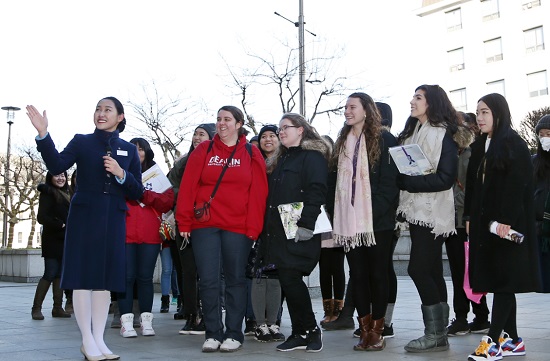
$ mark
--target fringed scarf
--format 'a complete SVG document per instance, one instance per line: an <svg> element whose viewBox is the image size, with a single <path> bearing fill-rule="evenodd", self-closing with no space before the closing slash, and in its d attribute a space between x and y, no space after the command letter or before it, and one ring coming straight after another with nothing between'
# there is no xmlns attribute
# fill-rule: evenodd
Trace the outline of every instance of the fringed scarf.
<svg viewBox="0 0 550 361"><path fill-rule="evenodd" d="M414 224L431 228L435 238L441 235L445 237L456 233L455 224L455 219L454 198L452 188L444 191L425 193L410 193L406 191L401 191L399 205L397 213L403 215L408 222ZM441 154L443 139L447 130L442 127L433 127L427 122L421 125L419 121L411 137L405 139L404 144L418 144L434 168L437 169Z"/></svg>
<svg viewBox="0 0 550 361"><path fill-rule="evenodd" d="M542 240L541 251L544 252L548 252L550 249L550 194L549 192L545 201L545 205L543 217L542 228Z"/></svg>
<svg viewBox="0 0 550 361"><path fill-rule="evenodd" d="M347 136L344 149L338 156L338 173L336 187L334 214L333 236L335 243L343 245L346 252L353 248L363 246L371 246L376 244L374 234L373 223L372 200L369 173L369 165L364 133L358 139L351 131Z"/></svg>

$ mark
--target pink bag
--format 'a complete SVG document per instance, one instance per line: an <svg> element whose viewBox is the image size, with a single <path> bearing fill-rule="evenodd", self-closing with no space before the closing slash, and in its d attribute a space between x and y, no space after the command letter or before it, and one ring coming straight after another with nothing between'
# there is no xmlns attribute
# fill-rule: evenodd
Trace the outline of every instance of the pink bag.
<svg viewBox="0 0 550 361"><path fill-rule="evenodd" d="M469 241L464 242L465 254L465 270L463 288L468 299L474 302L479 304L481 299L487 293L480 293L474 292L470 286L469 277Z"/></svg>

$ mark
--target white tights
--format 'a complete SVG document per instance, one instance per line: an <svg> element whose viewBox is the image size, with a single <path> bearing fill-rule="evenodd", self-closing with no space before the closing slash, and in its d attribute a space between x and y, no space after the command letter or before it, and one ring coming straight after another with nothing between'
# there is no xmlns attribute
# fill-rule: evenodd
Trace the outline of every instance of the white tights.
<svg viewBox="0 0 550 361"><path fill-rule="evenodd" d="M102 354L112 354L111 350L107 347L103 339L110 303L110 291L73 290L73 307L78 326L82 335L82 343L87 354L91 356L98 356Z"/></svg>

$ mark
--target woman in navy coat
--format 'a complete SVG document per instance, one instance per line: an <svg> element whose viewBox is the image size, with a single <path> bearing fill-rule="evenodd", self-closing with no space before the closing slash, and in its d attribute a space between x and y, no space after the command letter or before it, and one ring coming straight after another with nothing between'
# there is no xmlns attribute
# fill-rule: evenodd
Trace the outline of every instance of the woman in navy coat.
<svg viewBox="0 0 550 361"><path fill-rule="evenodd" d="M119 100L113 97L108 97L100 100L95 109L94 117L95 133L85 135L77 134L62 152L58 152L47 130L48 122L46 111L42 114L32 105L27 106L27 114L39 134L36 139L39 150L50 172L54 174L62 173L76 163L78 188L72 199L66 226L65 253L63 261L62 288L74 290L73 299L75 317L82 335L81 353L89 360L119 359L104 343L103 335L110 302L110 291L121 292L125 291L125 274L126 198L136 200L141 198L143 190L139 157L135 146L119 138L119 134L124 128L126 123L123 107Z"/></svg>

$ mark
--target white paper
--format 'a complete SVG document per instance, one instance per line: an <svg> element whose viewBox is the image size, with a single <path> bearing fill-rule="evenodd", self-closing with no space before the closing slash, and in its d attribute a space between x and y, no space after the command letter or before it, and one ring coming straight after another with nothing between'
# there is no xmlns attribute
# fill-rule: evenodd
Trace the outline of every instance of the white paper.
<svg viewBox="0 0 550 361"><path fill-rule="evenodd" d="M389 148L390 154L395 163L400 173L412 176L425 175L435 173L435 169L434 168L426 157L421 148L416 144L411 144L407 145L402 145Z"/></svg>
<svg viewBox="0 0 550 361"><path fill-rule="evenodd" d="M156 164L150 168L142 174L142 183L145 189L153 191L157 193L162 193L169 189L173 187L168 179L157 164Z"/></svg>
<svg viewBox="0 0 550 361"><path fill-rule="evenodd" d="M293 203L283 204L278 206L278 209L287 239L294 239L298 228L297 223L300 218L303 207L303 202L295 202ZM321 205L321 212L318 217L315 224L314 234L324 233L332 231L332 226L323 205Z"/></svg>

